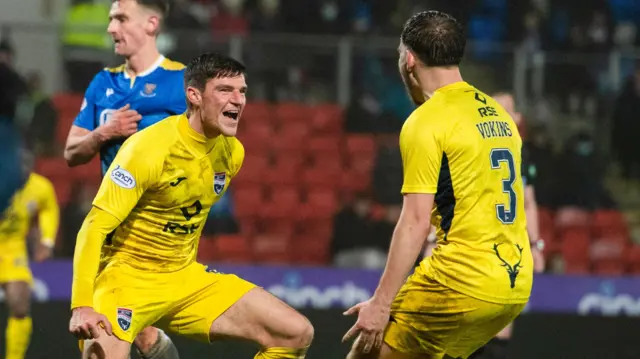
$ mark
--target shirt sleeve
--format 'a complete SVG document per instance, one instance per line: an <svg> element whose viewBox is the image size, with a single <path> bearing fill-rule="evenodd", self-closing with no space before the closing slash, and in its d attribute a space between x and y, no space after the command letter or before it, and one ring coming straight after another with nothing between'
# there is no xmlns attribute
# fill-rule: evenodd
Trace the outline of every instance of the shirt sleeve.
<svg viewBox="0 0 640 359"><path fill-rule="evenodd" d="M92 205L110 214L122 222L125 220L145 191L156 184L162 169L162 158L156 153L147 150L153 148L153 144L147 143L142 139L143 131L131 137L123 144L105 175Z"/></svg>
<svg viewBox="0 0 640 359"><path fill-rule="evenodd" d="M98 271L102 244L108 235L117 228L120 223L118 219L108 213L97 208L93 207L84 221L78 235L74 256L73 265L73 272L71 302L71 308L84 307L92 307L95 281Z"/></svg>
<svg viewBox="0 0 640 359"><path fill-rule="evenodd" d="M428 126L423 123L417 118L411 118L404 125L400 135L400 148L402 157L404 178L401 192L404 194L411 193L417 193L432 194L436 193L441 165L444 154L438 130L432 126Z"/></svg>
<svg viewBox="0 0 640 359"><path fill-rule="evenodd" d="M232 157L233 169L232 178L236 176L239 172L242 166L244 160L245 154L245 150L243 144L239 140L235 140L234 145L232 152Z"/></svg>
<svg viewBox="0 0 640 359"><path fill-rule="evenodd" d="M96 97L95 95L99 86L101 76L103 72L99 72L93 79L86 90L80 110L74 121L73 125L92 131L96 128Z"/></svg>
<svg viewBox="0 0 640 359"><path fill-rule="evenodd" d="M39 211L38 221L41 234L41 242L47 246L52 247L55 245L55 241L59 226L59 208L54 188L52 184L48 180L44 180L40 188Z"/></svg>

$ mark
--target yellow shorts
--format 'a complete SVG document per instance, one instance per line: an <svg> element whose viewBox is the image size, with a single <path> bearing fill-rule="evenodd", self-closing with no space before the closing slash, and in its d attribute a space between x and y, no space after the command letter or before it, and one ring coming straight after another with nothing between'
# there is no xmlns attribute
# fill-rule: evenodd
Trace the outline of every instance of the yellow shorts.
<svg viewBox="0 0 640 359"><path fill-rule="evenodd" d="M384 340L394 350L411 355L418 355L426 359L440 359L446 354L454 358L466 358L489 341L499 332L516 318L527 304L498 304L482 301L454 291L419 273L412 275L402 287L391 308L391 319L385 333Z"/></svg>
<svg viewBox="0 0 640 359"><path fill-rule="evenodd" d="M17 282L25 282L31 284L33 283L33 279L31 271L29 267L28 257L26 250L18 251L12 251L0 249L0 283Z"/></svg>
<svg viewBox="0 0 640 359"><path fill-rule="evenodd" d="M176 272L164 273L144 272L121 263L114 263L103 270L96 279L94 295L94 309L107 317L112 326L114 335L122 340L132 343L139 332L149 326L155 326L176 334L208 342L210 329L212 322L255 286L255 285L234 275L217 273L198 263L193 263Z"/></svg>

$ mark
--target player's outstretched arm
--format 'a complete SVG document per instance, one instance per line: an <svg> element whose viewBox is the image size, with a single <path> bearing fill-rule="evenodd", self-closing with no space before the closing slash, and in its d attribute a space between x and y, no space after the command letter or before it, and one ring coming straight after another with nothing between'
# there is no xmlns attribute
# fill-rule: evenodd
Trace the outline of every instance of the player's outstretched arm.
<svg viewBox="0 0 640 359"><path fill-rule="evenodd" d="M35 260L39 262L49 258L51 256L59 226L59 207L53 185L43 177L44 180L39 190L40 191L38 208L39 210L38 221L41 237L41 244L36 251Z"/></svg>
<svg viewBox="0 0 640 359"><path fill-rule="evenodd" d="M443 154L437 132L410 118L404 125L400 138L400 147L403 161L404 179L402 190L404 197L402 212L392 237L387 263L379 284L372 298L351 308L345 314L359 313L357 322L342 339L346 340L358 333L357 350L367 353L373 348L379 347L382 343L384 330L389 320L391 305L422 249L431 227L430 218L438 181Z"/></svg>

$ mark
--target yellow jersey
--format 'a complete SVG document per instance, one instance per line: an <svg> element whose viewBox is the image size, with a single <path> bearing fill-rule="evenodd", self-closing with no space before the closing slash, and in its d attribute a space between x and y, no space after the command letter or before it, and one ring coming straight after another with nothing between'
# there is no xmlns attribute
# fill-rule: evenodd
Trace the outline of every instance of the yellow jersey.
<svg viewBox="0 0 640 359"><path fill-rule="evenodd" d="M116 217L121 223L106 239L102 248L101 266L116 262L123 262L136 269L155 272L173 272L185 267L195 261L199 238L211 206L222 197L232 179L240 170L244 157L244 149L238 138L221 136L209 140L191 128L185 114L167 118L135 134L125 141L105 175L92 205Z"/></svg>
<svg viewBox="0 0 640 359"><path fill-rule="evenodd" d="M526 229L523 182L520 171L522 142L515 124L506 111L490 97L465 82L458 82L438 89L432 97L413 112L403 126L400 137L404 176L402 194L423 193L435 195L431 222L437 229L437 246L433 251L433 255L423 260L416 271L429 277L456 291L481 300L497 303L523 303L528 301L532 287L533 263Z"/></svg>
<svg viewBox="0 0 640 359"><path fill-rule="evenodd" d="M21 252L26 250L26 239L31 227L31 220L37 213L38 219L38 225L41 237L41 242L51 247L54 246L59 224L59 208L54 188L52 184L47 178L35 173L31 173L24 187L14 195L11 206L5 211L0 221L0 246L3 252L17 251Z"/></svg>

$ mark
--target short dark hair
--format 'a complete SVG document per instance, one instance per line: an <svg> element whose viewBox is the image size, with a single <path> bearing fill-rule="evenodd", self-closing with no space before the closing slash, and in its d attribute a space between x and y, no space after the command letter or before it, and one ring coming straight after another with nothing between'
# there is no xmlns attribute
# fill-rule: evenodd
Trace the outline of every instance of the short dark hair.
<svg viewBox="0 0 640 359"><path fill-rule="evenodd" d="M464 54L466 43L465 31L461 24L452 16L443 12L435 11L423 11L412 16L405 24L401 36L401 42L418 57L419 60L428 66L456 66L460 64Z"/></svg>
<svg viewBox="0 0 640 359"><path fill-rule="evenodd" d="M154 10L159 12L164 18L168 15L170 8L169 1L167 0L136 0L139 4L143 6Z"/></svg>
<svg viewBox="0 0 640 359"><path fill-rule="evenodd" d="M185 87L193 87L203 91L208 80L216 78L229 77L234 77L244 75L246 69L244 65L238 61L230 57L216 53L205 53L195 58L189 62L185 71L184 78Z"/></svg>

